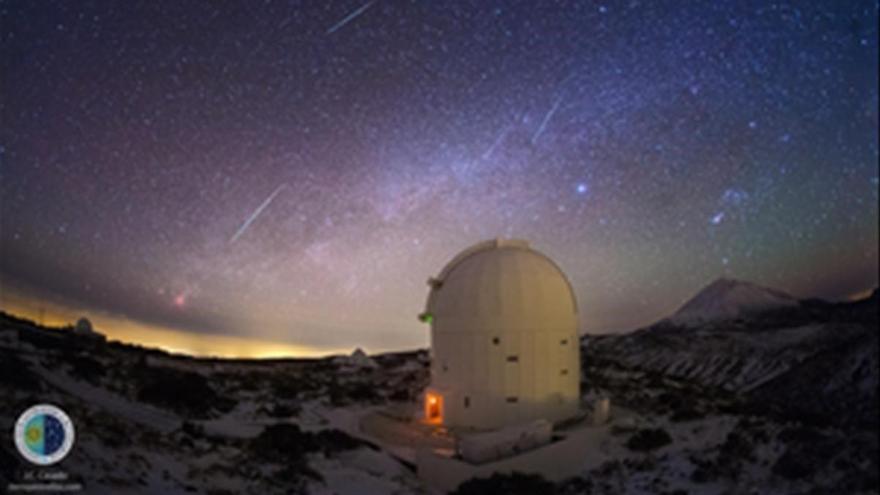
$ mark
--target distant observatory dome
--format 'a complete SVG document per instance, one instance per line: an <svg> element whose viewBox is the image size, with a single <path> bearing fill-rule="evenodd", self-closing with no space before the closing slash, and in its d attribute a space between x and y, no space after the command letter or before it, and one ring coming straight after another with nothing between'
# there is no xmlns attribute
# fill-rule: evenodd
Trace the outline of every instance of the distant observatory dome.
<svg viewBox="0 0 880 495"><path fill-rule="evenodd" d="M495 428L537 419L561 420L575 415L578 411L580 375L577 302L569 281L559 267L547 256L530 248L526 241L497 239L475 245L456 256L429 284L431 288L422 320L431 324L432 350L431 385L426 394L425 412L427 418L451 426Z"/></svg>
<svg viewBox="0 0 880 495"><path fill-rule="evenodd" d="M78 333L88 334L93 332L93 328L91 322L86 317L82 317L78 319L75 325L75 331Z"/></svg>
<svg viewBox="0 0 880 495"><path fill-rule="evenodd" d="M102 334L94 330L94 329L90 321L85 317L81 317L76 323L73 328L74 333L77 335L100 340L106 340L106 337Z"/></svg>

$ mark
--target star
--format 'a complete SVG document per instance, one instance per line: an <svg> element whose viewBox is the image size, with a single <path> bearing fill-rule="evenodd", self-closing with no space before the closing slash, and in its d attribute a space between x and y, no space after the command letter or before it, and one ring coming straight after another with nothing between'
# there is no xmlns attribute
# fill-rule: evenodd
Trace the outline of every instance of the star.
<svg viewBox="0 0 880 495"><path fill-rule="evenodd" d="M286 342L331 353L356 344L379 351L425 347L429 334L412 330L427 295L424 283L460 251L484 239L521 236L560 265L586 308L584 332L628 331L657 320L716 276L720 264L729 275L808 296L835 298L877 285L877 10L848 2L798 1L799 18L846 20L811 23L809 35L780 10L756 9L734 2L704 2L680 10L658 2L582 3L536 8L528 2L419 2L417 9L404 3L363 0L339 4L254 3L246 15L193 2L139 2L127 9L84 1L46 10L37 2L10 2L3 9L3 122L0 133L0 305L19 298L34 308L65 300L64 314L113 314L155 329L175 329L209 341L216 334Z"/></svg>

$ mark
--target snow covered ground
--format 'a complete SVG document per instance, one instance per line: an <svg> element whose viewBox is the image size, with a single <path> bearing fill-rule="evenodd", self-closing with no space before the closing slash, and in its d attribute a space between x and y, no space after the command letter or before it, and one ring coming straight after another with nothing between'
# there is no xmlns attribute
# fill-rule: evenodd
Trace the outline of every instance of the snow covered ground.
<svg viewBox="0 0 880 495"><path fill-rule="evenodd" d="M417 401L428 380L428 355L423 351L348 358L268 360L227 360L195 359L117 343L105 343L2 316L0 320L0 429L10 431L19 413L36 402L50 402L67 410L77 429L77 444L59 467L84 484L86 493L246 493L379 494L438 493L421 482L413 468L414 450L419 445L449 446L450 439L427 427L403 420L405 410ZM875 306L821 306L802 313L707 322L693 327L663 325L626 335L585 338L582 392L587 410L598 396L612 398L611 421L590 432L591 446L579 477L541 488L563 494L878 493L877 425L864 419L876 415L877 336ZM4 486L28 468L9 442L0 442L0 482ZM501 478L462 484L461 493L489 493L505 483ZM849 414L813 398L826 396L848 406ZM516 478L514 485L526 493L538 481Z"/></svg>

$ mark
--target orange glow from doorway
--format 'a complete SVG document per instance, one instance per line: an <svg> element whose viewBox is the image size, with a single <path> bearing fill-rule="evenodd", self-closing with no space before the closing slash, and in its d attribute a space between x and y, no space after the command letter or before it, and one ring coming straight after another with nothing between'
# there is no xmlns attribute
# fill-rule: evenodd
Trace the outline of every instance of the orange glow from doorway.
<svg viewBox="0 0 880 495"><path fill-rule="evenodd" d="M426 392L425 411L425 418L428 423L442 423L442 396L432 392Z"/></svg>

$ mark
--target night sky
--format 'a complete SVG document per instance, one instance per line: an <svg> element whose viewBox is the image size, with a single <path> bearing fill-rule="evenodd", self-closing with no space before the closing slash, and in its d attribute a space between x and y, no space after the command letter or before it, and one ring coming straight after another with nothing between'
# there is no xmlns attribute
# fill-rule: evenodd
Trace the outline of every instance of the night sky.
<svg viewBox="0 0 880 495"><path fill-rule="evenodd" d="M289 342L319 348L401 349L428 344L428 327L416 321L427 294L426 280L466 246L494 236L524 238L560 263L578 292L582 332L627 331L667 315L703 286L725 274L806 296L842 299L876 286L878 266L878 12L877 2L542 2L344 1L320 2L86 2L0 1L0 279L4 301L55 302L85 314L109 314L159 328Z"/></svg>

